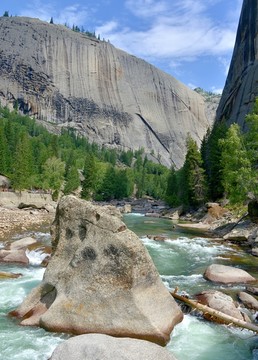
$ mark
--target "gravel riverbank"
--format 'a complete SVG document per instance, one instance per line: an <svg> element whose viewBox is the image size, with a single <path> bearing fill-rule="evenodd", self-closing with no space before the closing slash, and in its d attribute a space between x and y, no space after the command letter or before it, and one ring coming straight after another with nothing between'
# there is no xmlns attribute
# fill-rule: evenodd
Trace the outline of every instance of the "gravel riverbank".
<svg viewBox="0 0 258 360"><path fill-rule="evenodd" d="M5 241L9 239L11 235L20 232L24 232L30 230L32 227L35 228L42 226L44 224L51 224L54 219L55 214L51 212L47 212L46 210L24 210L16 208L11 209L0 207L0 241Z"/></svg>

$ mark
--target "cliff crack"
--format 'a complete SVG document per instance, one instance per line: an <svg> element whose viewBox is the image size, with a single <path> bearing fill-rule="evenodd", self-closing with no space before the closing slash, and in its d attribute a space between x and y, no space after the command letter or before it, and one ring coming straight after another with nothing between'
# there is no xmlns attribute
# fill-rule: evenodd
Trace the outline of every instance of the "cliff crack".
<svg viewBox="0 0 258 360"><path fill-rule="evenodd" d="M160 138L151 126L143 117L143 116L138 113L136 113L142 121L147 127L158 141L165 150L170 154L170 152L168 148L166 146L162 141Z"/></svg>

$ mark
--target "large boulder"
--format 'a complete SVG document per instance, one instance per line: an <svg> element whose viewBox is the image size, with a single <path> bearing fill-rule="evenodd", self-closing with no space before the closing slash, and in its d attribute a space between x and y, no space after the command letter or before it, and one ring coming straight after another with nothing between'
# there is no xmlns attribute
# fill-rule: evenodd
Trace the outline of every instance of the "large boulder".
<svg viewBox="0 0 258 360"><path fill-rule="evenodd" d="M104 360L133 360L137 359L146 360L176 360L174 356L165 349L155 344L146 341L127 338L116 338L101 334L88 334L74 337L60 344L55 350L50 359L51 360L78 360L82 359L93 360L99 359Z"/></svg>
<svg viewBox="0 0 258 360"><path fill-rule="evenodd" d="M131 337L149 340L164 345L169 341L171 331L176 324L182 320L183 316L181 311L163 284L157 271L145 247L136 235L126 227L120 218L120 213L114 208L97 206L72 196L62 198L58 206L52 232L53 255L46 270L42 284L38 287L27 297L22 305L12 314L22 318L22 325L38 325L50 331L79 334L88 333L101 333L121 337Z"/></svg>
<svg viewBox="0 0 258 360"><path fill-rule="evenodd" d="M254 282L257 280L245 271L241 269L223 265L215 264L211 264L206 270L204 274L204 278L211 281L219 283L228 284L237 284Z"/></svg>
<svg viewBox="0 0 258 360"><path fill-rule="evenodd" d="M239 310L236 306L232 298L224 293L219 291L213 290L208 290L200 293L195 296L200 303L208 306L223 313L240 320L243 320L243 316ZM204 317L209 318L211 317L214 321L216 321L221 322L213 316L212 318L207 312L206 314L205 312Z"/></svg>
<svg viewBox="0 0 258 360"><path fill-rule="evenodd" d="M0 262L9 263L16 263L24 265L28 265L29 264L29 260L27 256L26 255L26 250L24 249L19 249L9 250L1 249L0 252Z"/></svg>

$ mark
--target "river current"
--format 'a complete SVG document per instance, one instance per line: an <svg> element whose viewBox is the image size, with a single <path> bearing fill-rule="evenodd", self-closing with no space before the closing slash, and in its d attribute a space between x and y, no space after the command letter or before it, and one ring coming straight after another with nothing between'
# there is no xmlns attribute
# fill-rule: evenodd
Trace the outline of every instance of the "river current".
<svg viewBox="0 0 258 360"><path fill-rule="evenodd" d="M138 214L129 214L124 217L125 224L141 238L149 252L156 266L165 285L171 290L177 286L180 291L185 291L191 295L209 288L215 288L227 292L227 288L213 285L209 282L203 279L203 273L207 266L213 263L238 266L258 278L257 259L249 255L242 249L234 245L226 245L219 241L211 240L197 234L175 228L170 220L152 218L148 218ZM1 280L0 285L0 360L47 360L58 344L68 338L69 335L50 333L38 328L19 326L16 320L7 317L8 312L16 308L26 296L41 280L45 270L39 266L45 255L39 252L29 252L30 266L26 267L0 264L0 271L7 271L24 274L18 279ZM176 326L172 333L171 340L167 347L175 356L179 360L251 360L258 359L258 337L251 332L208 322L199 317L188 314L184 316L183 322ZM44 243L50 243L50 234L41 232L31 234ZM164 235L168 240L160 242L149 239L147 235ZM236 292L245 288L235 287L231 291Z"/></svg>

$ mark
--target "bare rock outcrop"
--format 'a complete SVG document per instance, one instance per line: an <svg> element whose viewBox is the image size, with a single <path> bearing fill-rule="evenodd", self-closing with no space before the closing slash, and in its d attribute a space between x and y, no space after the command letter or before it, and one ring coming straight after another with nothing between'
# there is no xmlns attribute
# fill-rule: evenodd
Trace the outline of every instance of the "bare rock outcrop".
<svg viewBox="0 0 258 360"><path fill-rule="evenodd" d="M185 142L188 132L199 145L210 123L205 113L204 98L174 78L142 60L116 48L107 42L88 37L87 34L75 32L62 25L51 24L35 19L20 17L0 17L0 96L1 104L13 107L15 103L23 113L33 116L52 131L60 131L62 127L74 128L77 132L95 142L114 148L138 150L143 147L148 155L168 166L174 163L178 168L182 165L186 151Z"/></svg>
<svg viewBox="0 0 258 360"><path fill-rule="evenodd" d="M204 277L209 280L214 282L226 284L243 284L253 282L257 280L245 271L241 269L223 265L215 264L211 264L206 270L204 274Z"/></svg>
<svg viewBox="0 0 258 360"><path fill-rule="evenodd" d="M234 50L226 82L216 115L218 121L226 118L227 124L238 123L242 129L246 130L245 118L246 114L251 111L254 104L255 99L258 95L258 88L257 86L258 76L258 6L257 1L249 0L244 0L238 27Z"/></svg>
<svg viewBox="0 0 258 360"><path fill-rule="evenodd" d="M48 265L41 285L34 289L19 308L11 314L22 319L21 325L38 325L50 331L79 334L88 333L102 333L114 336L139 338L165 345L169 340L173 327L182 320L183 316L181 311L163 284L157 271L145 247L136 235L127 228L120 218L120 213L113 207L100 207L72 196L66 196L59 203L53 228L52 241L53 255Z"/></svg>
<svg viewBox="0 0 258 360"><path fill-rule="evenodd" d="M137 359L144 360L176 360L174 356L167 350L155 344L146 341L128 338L116 338L101 334L88 334L74 337L62 343L56 348L51 357L50 360L77 360L81 359L94 360L98 359L105 360L133 360Z"/></svg>

